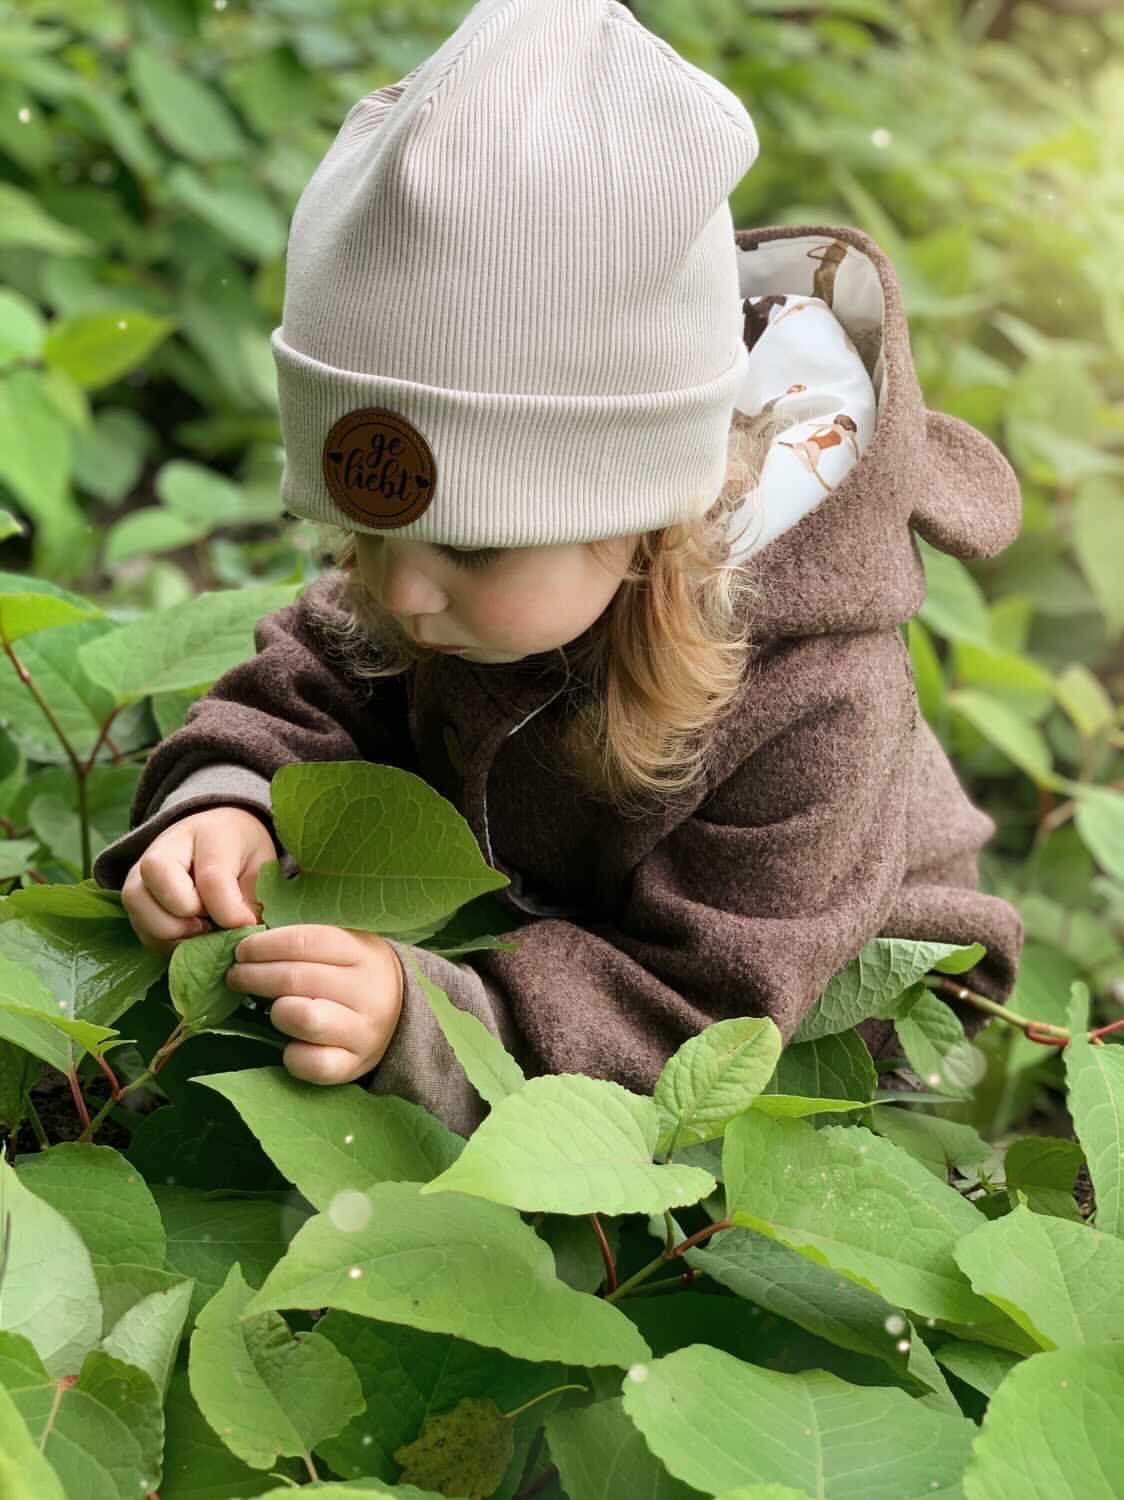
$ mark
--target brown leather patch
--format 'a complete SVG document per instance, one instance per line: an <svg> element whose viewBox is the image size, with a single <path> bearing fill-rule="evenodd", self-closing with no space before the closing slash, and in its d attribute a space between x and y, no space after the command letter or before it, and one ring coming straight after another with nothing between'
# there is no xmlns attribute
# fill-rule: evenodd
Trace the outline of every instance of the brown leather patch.
<svg viewBox="0 0 1124 1500"><path fill-rule="evenodd" d="M345 513L365 525L381 529L391 529L409 524L423 513L432 502L436 483L436 466L431 450L421 433L402 415L388 409L366 408L350 412L336 422L325 440L322 463L324 478L331 496Z"/></svg>

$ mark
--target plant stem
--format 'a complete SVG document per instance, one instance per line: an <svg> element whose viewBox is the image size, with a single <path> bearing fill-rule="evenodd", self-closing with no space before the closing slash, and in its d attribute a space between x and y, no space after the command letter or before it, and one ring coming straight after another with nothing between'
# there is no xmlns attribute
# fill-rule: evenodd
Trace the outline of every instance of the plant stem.
<svg viewBox="0 0 1124 1500"><path fill-rule="evenodd" d="M79 1137L79 1142L89 1142L116 1104L123 1101L127 1093L154 1078L188 1034L181 1021L154 1055L148 1068L136 1078L119 1089L117 1096L106 1101L91 1121L87 1118L85 1129Z"/></svg>
<svg viewBox="0 0 1124 1500"><path fill-rule="evenodd" d="M90 1128L91 1122L89 1112L78 1080L75 1066L73 1062L67 1071L67 1077L73 1099L84 1128L82 1139Z"/></svg>
<svg viewBox="0 0 1124 1500"><path fill-rule="evenodd" d="M515 1500L531 1500L550 1484L558 1475L558 1468L552 1464L532 1481L526 1488L520 1490L515 1497Z"/></svg>
<svg viewBox="0 0 1124 1500"><path fill-rule="evenodd" d="M607 1292L611 1293L617 1289L617 1279L615 1262L605 1234L598 1216L595 1212L589 1216L597 1239L606 1272L606 1286Z"/></svg>
<svg viewBox="0 0 1124 1500"><path fill-rule="evenodd" d="M89 877L91 861L91 845L87 803L86 777L89 767L82 764L67 737L52 709L35 684L30 673L16 655L5 635L2 639L3 648L13 665L21 682L26 686L51 726L71 766L76 780L78 813L80 822L82 871L84 879Z"/></svg>
<svg viewBox="0 0 1124 1500"><path fill-rule="evenodd" d="M607 1296L605 1301L616 1302L628 1295L633 1289L649 1279L656 1271L669 1262L682 1257L685 1252L721 1230L734 1227L730 1219L721 1219L686 1238L670 1250L665 1249L661 1254L643 1267L619 1286L615 1292Z"/></svg>
<svg viewBox="0 0 1124 1500"><path fill-rule="evenodd" d="M567 1390L578 1390L588 1393L589 1388L581 1384L571 1383L555 1387L527 1401L511 1411L500 1413L505 1420L513 1420L529 1409L552 1396Z"/></svg>

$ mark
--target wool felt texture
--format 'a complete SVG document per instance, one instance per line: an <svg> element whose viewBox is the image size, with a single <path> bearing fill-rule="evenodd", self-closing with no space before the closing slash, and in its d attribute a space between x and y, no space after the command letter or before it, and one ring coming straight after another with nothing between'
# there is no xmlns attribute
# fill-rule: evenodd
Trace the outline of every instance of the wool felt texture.
<svg viewBox="0 0 1124 1500"><path fill-rule="evenodd" d="M736 1015L771 1016L787 1042L827 983L875 935L985 945L987 954L961 981L998 1002L1009 997L1025 934L1013 906L978 889L977 853L995 833L995 822L972 803L920 710L901 626L923 603L927 586L914 532L960 559L994 557L1018 535L1022 503L1015 471L987 437L959 419L926 410L915 373L897 277L889 259L868 235L850 226L782 226L736 231L743 292L815 291L829 307L851 271L879 294L874 328L851 327L880 397L874 437L836 488L743 562L755 585L744 690L711 735L706 782L673 808L638 821L581 792L557 767L558 732L569 703L566 652L545 653L497 667L439 655L394 678L357 682L325 652L321 621L339 606L341 575L324 574L295 603L258 622L256 657L228 671L149 758L134 799L131 831L97 857L95 878L115 889L155 834L189 811L226 803L253 808L270 827L268 778L290 761L365 759L415 770L458 805L489 860L513 880L496 898L527 920L505 938L516 951L476 953L457 963L395 942L459 1006L479 1016L531 1072L579 1071L648 1092L668 1054L709 1022ZM465 1134L485 1115L411 979L397 1033L368 1086L418 1101ZM859 1028L876 1056L896 1048L891 1022L869 1019ZM985 1017L953 999L970 1036ZM762 321L747 308L746 344L758 337Z"/></svg>

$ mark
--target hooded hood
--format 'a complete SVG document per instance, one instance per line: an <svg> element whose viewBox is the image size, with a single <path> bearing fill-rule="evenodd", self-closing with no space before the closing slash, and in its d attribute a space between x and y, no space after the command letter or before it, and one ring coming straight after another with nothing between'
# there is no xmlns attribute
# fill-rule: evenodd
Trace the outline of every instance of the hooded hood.
<svg viewBox="0 0 1124 1500"><path fill-rule="evenodd" d="M897 626L915 614L925 599L926 581L914 531L933 545L961 560L988 558L1000 553L1018 534L1023 507L1016 472L989 438L958 418L926 410L912 361L907 322L894 267L875 242L859 229L845 226L775 226L735 231L739 277L746 316L744 338L751 350L769 321L769 303L750 303L749 298L817 297L831 310L862 360L873 387L876 410L875 431L831 492L806 486L806 500L794 504L782 486L761 486L761 520L743 564L757 587L749 609L755 640L840 632L864 632Z"/></svg>

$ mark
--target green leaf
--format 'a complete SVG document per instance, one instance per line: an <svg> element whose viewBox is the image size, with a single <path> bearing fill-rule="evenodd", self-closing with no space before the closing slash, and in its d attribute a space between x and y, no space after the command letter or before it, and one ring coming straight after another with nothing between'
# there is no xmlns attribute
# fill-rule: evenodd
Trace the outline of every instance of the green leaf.
<svg viewBox="0 0 1124 1500"><path fill-rule="evenodd" d="M1095 1227L1124 1238L1124 1048L1107 1044L1094 1047L1085 1036L1089 1026L1089 996L1087 987L1079 980L1072 985L1068 1023L1072 1038L1063 1051L1066 1078L1069 1091L1067 1102L1078 1138L1084 1149L1096 1197Z"/></svg>
<svg viewBox="0 0 1124 1500"><path fill-rule="evenodd" d="M929 1088L953 1098L968 1098L971 1093L970 1085L978 1081L983 1071L977 1051L967 1040L962 1023L948 1004L922 984L914 984L902 997L894 1017L896 1033L912 1069Z"/></svg>
<svg viewBox="0 0 1124 1500"><path fill-rule="evenodd" d="M117 1151L105 1146L65 1142L19 1159L19 1177L25 1187L61 1213L77 1231L88 1250L101 1295L114 1278L115 1268L125 1266L164 1268L167 1241L156 1203L142 1179ZM102 1332L108 1332L114 1320L106 1319Z"/></svg>
<svg viewBox="0 0 1124 1500"><path fill-rule="evenodd" d="M1056 1137L1023 1137L1013 1142L1007 1152L1004 1163L1004 1172L1008 1188L1025 1194L1028 1206L1032 1211L1072 1220L1081 1219L1073 1194L1077 1174L1084 1160L1083 1152L1076 1142Z"/></svg>
<svg viewBox="0 0 1124 1500"><path fill-rule="evenodd" d="M0 1494L7 1500L67 1500L57 1475L32 1438L13 1399L0 1383Z"/></svg>
<svg viewBox="0 0 1124 1500"><path fill-rule="evenodd" d="M1021 1204L1004 1217L984 1224L956 1245L954 1256L978 1292L1012 1317L1044 1349L1110 1341L1124 1341L1124 1242L1083 1225L1033 1212Z"/></svg>
<svg viewBox="0 0 1124 1500"><path fill-rule="evenodd" d="M102 727L114 709L113 697L91 679L83 669L78 654L82 645L115 630L114 622L104 617L54 625L22 640L18 656L36 683L37 689L77 756L88 760L97 745ZM52 777L48 783L52 790L69 792L73 803L73 774L56 733L39 704L6 665L0 673L0 715L12 736L30 758L65 767L65 781ZM131 708L116 717L110 736L122 753L146 744L152 735L139 710ZM102 743L97 753L103 762L112 752Z"/></svg>
<svg viewBox="0 0 1124 1500"><path fill-rule="evenodd" d="M918 614L926 626L938 635L951 640L971 642L986 649L992 645L990 623L985 599L979 585L962 562L928 543L923 539L917 538L926 574L927 594Z"/></svg>
<svg viewBox="0 0 1124 1500"><path fill-rule="evenodd" d="M316 1207L345 1224L349 1211L365 1212L365 1190L383 1181L427 1182L456 1160L464 1142L422 1107L393 1096L375 1096L357 1085L341 1085L328 1089L293 1078L284 1068L258 1068L205 1076L193 1079L229 1100L287 1179Z"/></svg>
<svg viewBox="0 0 1124 1500"><path fill-rule="evenodd" d="M153 432L141 418L127 407L103 406L95 412L89 429L75 433L75 476L78 486L110 506L117 506L129 496L142 475L145 459L153 445Z"/></svg>
<svg viewBox="0 0 1124 1500"><path fill-rule="evenodd" d="M1049 744L1041 732L1022 718L1003 701L978 690L964 688L949 692L947 701L952 708L961 715L987 740L1038 785L1047 786L1055 784L1052 755Z"/></svg>
<svg viewBox="0 0 1124 1500"><path fill-rule="evenodd" d="M406 957L412 975L420 987L432 1010L440 1028L472 1086L489 1105L494 1106L509 1095L518 1092L526 1081L522 1069L503 1045L478 1018L454 1005L443 990L428 979L408 952Z"/></svg>
<svg viewBox="0 0 1124 1500"><path fill-rule="evenodd" d="M894 1388L857 1387L819 1369L792 1375L761 1369L705 1345L692 1345L632 1372L624 1382L623 1405L654 1454L680 1479L709 1495L743 1484L781 1483L826 1500L919 1500L936 1495L952 1500L976 1429L967 1419L936 1411Z"/></svg>
<svg viewBox="0 0 1124 1500"><path fill-rule="evenodd" d="M100 609L43 581L0 573L0 634L10 643L35 632L76 621L101 615ZM27 693L21 684L20 691Z"/></svg>
<svg viewBox="0 0 1124 1500"><path fill-rule="evenodd" d="M371 1215L362 1229L341 1231L326 1214L317 1215L302 1228L249 1307L251 1313L274 1309L333 1307L390 1322L451 1334L531 1360L558 1360L569 1364L626 1366L647 1355L647 1347L623 1314L602 1300L573 1291L555 1278L551 1251L514 1210L451 1193L425 1199L416 1184L382 1183L369 1190Z"/></svg>
<svg viewBox="0 0 1124 1500"><path fill-rule="evenodd" d="M9 487L21 505L44 531L52 534L67 530L79 515L70 492L71 444L70 428L49 399L45 378L36 370L23 368L6 372L0 380L0 480ZM52 619L45 605L38 606L44 622L54 623L74 615L64 615L56 608ZM10 606L5 605L2 616L7 616ZM41 623L30 628L44 628Z"/></svg>
<svg viewBox="0 0 1124 1500"><path fill-rule="evenodd" d="M1124 795L1107 789L1080 789L1076 798L1075 823L1082 840L1102 868L1117 880L1124 880Z"/></svg>
<svg viewBox="0 0 1124 1500"><path fill-rule="evenodd" d="M652 1163L660 1125L654 1100L633 1094L614 1082L569 1073L532 1078L519 1091L499 1101L469 1139L456 1162L420 1190L422 1194L464 1193L525 1210L578 1214L658 1213L670 1207L697 1202L715 1189L714 1177L694 1167Z"/></svg>
<svg viewBox="0 0 1124 1500"><path fill-rule="evenodd" d="M0 1299L0 1327L28 1339L52 1376L71 1375L101 1337L102 1312L91 1258L77 1231L62 1214L23 1185L19 1175L0 1156L0 1248L8 1241L3 1267L3 1295Z"/></svg>
<svg viewBox="0 0 1124 1500"><path fill-rule="evenodd" d="M182 164L173 168L168 175L166 186L171 198L199 218L235 249L245 255L261 261L271 260L284 252L286 237L285 221L267 192L243 172L229 173L222 180Z"/></svg>
<svg viewBox="0 0 1124 1500"><path fill-rule="evenodd" d="M798 1118L824 1113L843 1113L867 1108L867 1101L832 1098L814 1098L776 1093L763 1093L752 1101L750 1108L753 1112L776 1118Z"/></svg>
<svg viewBox="0 0 1124 1500"><path fill-rule="evenodd" d="M496 1492L514 1455L513 1426L490 1398L464 1397L453 1410L428 1416L417 1439L396 1449L394 1457L402 1466L401 1481L434 1487L439 1494L461 1496L468 1500L486 1500Z"/></svg>
<svg viewBox="0 0 1124 1500"><path fill-rule="evenodd" d="M317 1330L356 1366L367 1408L336 1437L319 1444L318 1452L341 1478L376 1477L390 1481L399 1475L393 1452L416 1435L432 1412L446 1411L465 1396L490 1398L502 1411L512 1411L535 1397L543 1395L568 1381L564 1365L516 1360L501 1352L444 1335L332 1311L317 1322ZM512 1419L517 1464L527 1451L551 1404L547 1399Z"/></svg>
<svg viewBox="0 0 1124 1500"><path fill-rule="evenodd" d="M242 939L252 933L266 930L262 924L207 933L178 943L173 951L169 967L169 988L173 1004L187 1031L193 1033L203 1031L224 1021L243 1002L243 995L226 985L226 974L232 963L234 950Z"/></svg>
<svg viewBox="0 0 1124 1500"><path fill-rule="evenodd" d="M235 1455L254 1468L270 1468L280 1455L309 1459L316 1443L339 1432L364 1406L358 1378L352 1366L329 1341L314 1332L293 1335L282 1318L274 1311L251 1317L244 1314L253 1294L235 1263L221 1288L199 1315L190 1346L189 1375L191 1391L205 1417Z"/></svg>
<svg viewBox="0 0 1124 1500"><path fill-rule="evenodd" d="M907 1331L907 1319L900 1309L860 1284L759 1232L737 1228L718 1232L705 1245L685 1252L685 1260L739 1296L838 1346L874 1358L889 1366L898 1378L907 1376L909 1351L898 1347Z"/></svg>
<svg viewBox="0 0 1124 1500"><path fill-rule="evenodd" d="M152 1292L139 1299L117 1320L101 1343L102 1351L146 1372L162 1397L167 1391L188 1312L194 1287L190 1280L184 1279L162 1290Z"/></svg>
<svg viewBox="0 0 1124 1500"><path fill-rule="evenodd" d="M694 1500L698 1492L672 1477L653 1455L637 1426L627 1417L620 1397L583 1408L554 1412L545 1425L551 1457L558 1467L568 1500L634 1500Z"/></svg>
<svg viewBox="0 0 1124 1500"><path fill-rule="evenodd" d="M192 543L208 535L211 527L206 521L188 519L159 507L142 507L129 513L111 527L107 533L102 564L108 569L132 558L172 551Z"/></svg>
<svg viewBox="0 0 1124 1500"><path fill-rule="evenodd" d="M6 182L0 184L0 247L19 247L39 250L58 255L73 255L93 252L97 247L90 238L61 223L43 210L33 196Z"/></svg>
<svg viewBox="0 0 1124 1500"><path fill-rule="evenodd" d="M69 866L79 877L82 867L82 816L73 779L64 771L41 772L34 782L26 815L37 838L59 862ZM86 820L89 828L91 854L94 859L109 843L128 832L130 811L140 776L140 767L98 765L86 776ZM60 783L61 793L48 789Z"/></svg>
<svg viewBox="0 0 1124 1500"><path fill-rule="evenodd" d="M1124 1407L1124 1345L1104 1344L1040 1354L1013 1369L994 1394L962 1480L965 1500L1093 1500L1120 1500L1120 1483L1124 1470L1124 1430L1115 1418Z"/></svg>
<svg viewBox="0 0 1124 1500"><path fill-rule="evenodd" d="M941 662L929 633L916 615L906 622L906 633L912 668L920 708L925 719L931 724L936 724L944 714L945 683Z"/></svg>
<svg viewBox="0 0 1124 1500"><path fill-rule="evenodd" d="M38 1059L28 1054L26 1050L12 1043L0 1040L0 1128L14 1137L26 1115L26 1095L39 1076Z"/></svg>
<svg viewBox="0 0 1124 1500"><path fill-rule="evenodd" d="M104 890L92 878L75 884L36 886L11 892L3 902L4 921L12 917L33 918L41 915L63 917L74 920L116 920L124 923L128 921L119 892Z"/></svg>
<svg viewBox="0 0 1124 1500"><path fill-rule="evenodd" d="M790 1043L782 1052L775 1072L755 1107L763 1107L764 1101L771 1093L804 1097L870 1101L873 1097L877 1086L877 1072L866 1044L855 1030L849 1030L804 1042Z"/></svg>
<svg viewBox="0 0 1124 1500"><path fill-rule="evenodd" d="M53 995L56 1015L107 1028L147 992L150 985L162 974L167 962L165 955L141 947L127 922L114 919L75 922L69 916L36 914L33 918L0 921L0 954L33 972Z"/></svg>
<svg viewBox="0 0 1124 1500"><path fill-rule="evenodd" d="M167 1237L167 1264L172 1271L195 1282L191 1314L192 1319L223 1284L232 1265L238 1261L251 1284L261 1282L280 1259L292 1235L307 1215L295 1202L281 1203L264 1198L226 1197L181 1187L154 1184L152 1190L162 1216Z"/></svg>
<svg viewBox="0 0 1124 1500"><path fill-rule="evenodd" d="M281 1460L271 1474L254 1470L235 1457L205 1419L191 1396L187 1371L181 1368L173 1375L166 1403L166 1435L164 1473L159 1490L161 1500L243 1500L269 1492L277 1494L275 1486L278 1474L287 1475L293 1483L308 1472L292 1460Z"/></svg>
<svg viewBox="0 0 1124 1500"><path fill-rule="evenodd" d="M945 1183L950 1169L955 1168L968 1178L974 1175L964 1169L987 1162L996 1152L971 1126L906 1107L879 1104L872 1107L869 1122L873 1129L913 1156Z"/></svg>
<svg viewBox="0 0 1124 1500"><path fill-rule="evenodd" d="M14 839L10 838L0 841L0 881L21 875L33 866L39 849L38 839Z"/></svg>
<svg viewBox="0 0 1124 1500"><path fill-rule="evenodd" d="M0 365L6 366L20 359L33 359L40 354L48 325L34 303L9 287L0 290Z"/></svg>
<svg viewBox="0 0 1124 1500"><path fill-rule="evenodd" d="M52 1000L44 1005L19 1005L9 1001L0 1001L0 1038L27 1051L35 1058L67 1073L78 1049L99 1057L108 1050L107 1045L119 1036L115 1030L58 1015ZM6 966L2 972L6 975L16 965ZM36 977L25 970L31 981Z"/></svg>
<svg viewBox="0 0 1124 1500"><path fill-rule="evenodd" d="M1002 703L1021 720L1037 723L1049 713L1055 702L1055 680L1051 673L1034 661L1021 653L983 647L963 641L953 645L954 671L957 688L978 689Z"/></svg>
<svg viewBox="0 0 1124 1500"><path fill-rule="evenodd" d="M33 1365L23 1350L14 1359L10 1348L0 1350L3 1381L35 1442L61 1479L66 1495L91 1500L132 1500L155 1489L159 1479L164 1433L163 1414L159 1395L148 1374L95 1349L86 1358L75 1383L55 1380L36 1359Z"/></svg>
<svg viewBox="0 0 1124 1500"><path fill-rule="evenodd" d="M711 1024L681 1045L664 1066L654 1088L654 1099L660 1114L660 1133L656 1149L661 1153L670 1150L673 1142L684 1147L720 1137L730 1120L749 1107L770 1081L781 1053L781 1036L771 1019L736 1017Z"/></svg>
<svg viewBox="0 0 1124 1500"><path fill-rule="evenodd" d="M299 585L270 586L202 593L186 603L142 617L105 634L80 648L79 655L84 669L113 695L115 703L130 703L154 693L193 688L213 682L229 668L254 656L253 629L259 618L292 602Z"/></svg>
<svg viewBox="0 0 1124 1500"><path fill-rule="evenodd" d="M751 1111L731 1124L726 1134L723 1162L728 1214L737 1223L756 1229L860 1282L891 1302L920 1315L968 1324L994 1321L987 1303L973 1293L951 1254L955 1242L978 1225L978 1212L953 1189L940 1183L915 1159L861 1126L813 1128L801 1120L772 1120Z"/></svg>
<svg viewBox="0 0 1124 1500"><path fill-rule="evenodd" d="M993 1395L1009 1372L1020 1362L1022 1357L1011 1352L979 1344L950 1340L936 1348L935 1356L938 1361L960 1379L989 1398Z"/></svg>
<svg viewBox="0 0 1124 1500"><path fill-rule="evenodd" d="M804 1018L791 1041L800 1043L852 1029L869 1017L889 1018L895 1015L903 995L927 972L941 961L969 951L955 944L890 938L876 938L866 944L856 958L830 980L823 993Z"/></svg>
<svg viewBox="0 0 1124 1500"><path fill-rule="evenodd" d="M1072 505L1072 539L1078 562L1104 614L1110 634L1115 638L1124 630L1124 603L1121 599L1120 580L1124 557L1124 517L1121 513L1118 486L1114 480L1096 480L1082 486Z"/></svg>
<svg viewBox="0 0 1124 1500"><path fill-rule="evenodd" d="M200 162L247 159L251 149L235 117L221 96L202 80L179 67L152 47L133 44L127 54L129 76L146 117L169 145L182 155Z"/></svg>
<svg viewBox="0 0 1124 1500"><path fill-rule="evenodd" d="M472 897L508 884L507 878L486 864L470 827L455 808L420 777L395 767L358 761L294 764L282 767L271 780L271 808L279 839L295 859L301 872L293 879L282 878L277 860L264 865L258 875L256 893L270 927L309 922L322 922L395 936L425 923L440 921Z"/></svg>
<svg viewBox="0 0 1124 1500"><path fill-rule="evenodd" d="M122 307L114 310L80 313L59 319L51 326L44 349L44 357L49 366L65 371L83 390L98 390L110 385L143 364L154 350L176 330L176 319L153 316L134 307Z"/></svg>
<svg viewBox="0 0 1124 1500"><path fill-rule="evenodd" d="M1054 682L1054 689L1057 699L1082 737L1088 739L1094 738L1110 729L1114 723L1115 711L1112 700L1099 678L1084 665L1074 662Z"/></svg>

